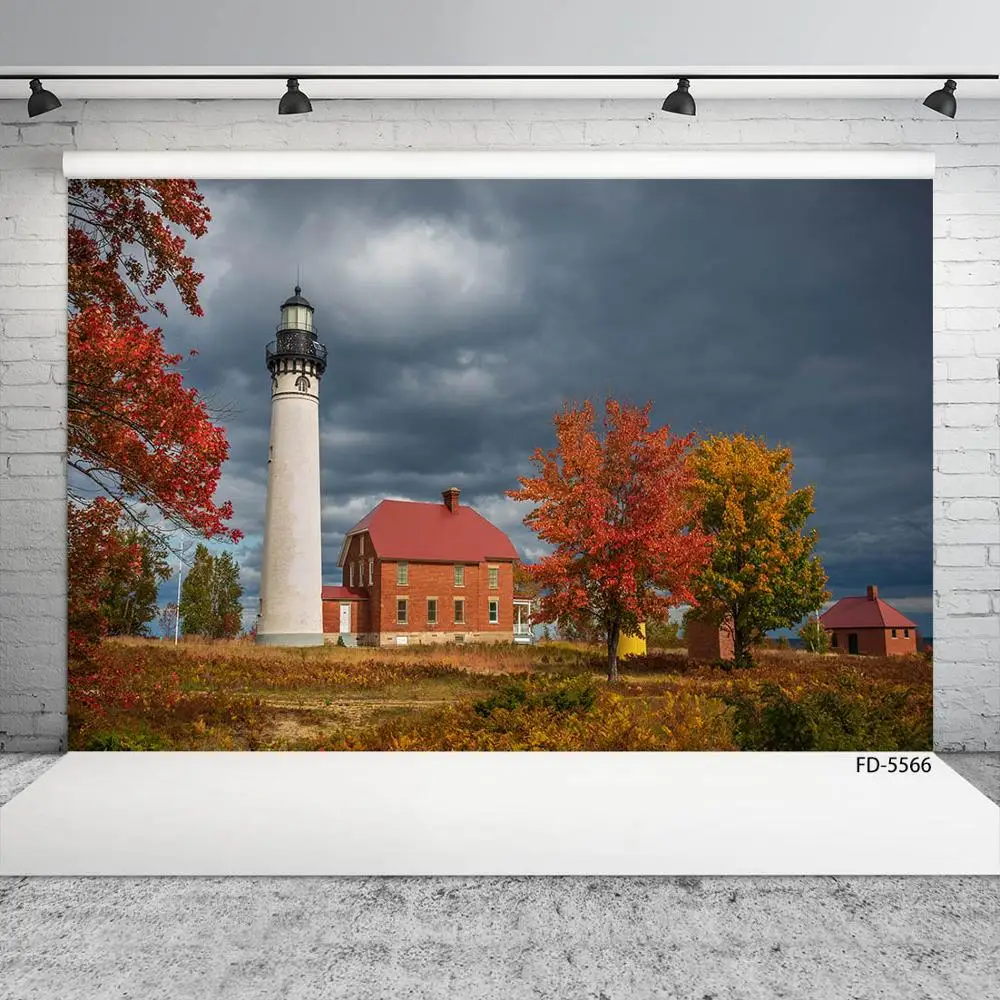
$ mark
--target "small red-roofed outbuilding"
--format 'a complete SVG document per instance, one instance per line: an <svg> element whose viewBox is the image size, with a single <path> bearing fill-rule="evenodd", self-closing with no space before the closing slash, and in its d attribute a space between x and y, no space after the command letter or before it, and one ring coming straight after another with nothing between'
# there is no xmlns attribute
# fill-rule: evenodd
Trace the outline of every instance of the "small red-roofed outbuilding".
<svg viewBox="0 0 1000 1000"><path fill-rule="evenodd" d="M879 591L875 585L869 585L865 596L846 597L840 600L819 617L821 625L831 635L831 651L847 654L882 656L911 654L917 651L917 625L877 595Z"/></svg>

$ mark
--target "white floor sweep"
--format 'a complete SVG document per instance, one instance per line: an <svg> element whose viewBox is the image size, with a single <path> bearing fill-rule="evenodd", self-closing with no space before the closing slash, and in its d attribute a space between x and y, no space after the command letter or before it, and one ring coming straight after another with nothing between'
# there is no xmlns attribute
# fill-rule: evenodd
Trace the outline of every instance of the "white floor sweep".
<svg viewBox="0 0 1000 1000"><path fill-rule="evenodd" d="M934 755L902 755L902 760L929 760L931 770L889 771L901 755L870 754L882 766L872 774L854 753L74 753L66 756L0 810L0 875L591 875L1000 874L1000 809Z"/></svg>

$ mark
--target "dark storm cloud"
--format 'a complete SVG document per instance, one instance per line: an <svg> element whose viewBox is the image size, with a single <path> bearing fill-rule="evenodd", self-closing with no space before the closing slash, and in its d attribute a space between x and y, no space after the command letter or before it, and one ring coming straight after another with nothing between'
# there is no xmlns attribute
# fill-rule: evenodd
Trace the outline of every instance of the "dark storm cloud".
<svg viewBox="0 0 1000 1000"><path fill-rule="evenodd" d="M690 181L284 182L202 182L214 218L207 236L191 247L204 274L202 320L173 309L163 328L170 349L200 351L185 366L188 378L223 415L232 448L218 496L235 503L249 604L255 600L266 477L270 387L262 354L299 269L330 356L321 402L325 578L333 583L342 534L384 495L433 500L449 484L506 530L529 559L541 551L520 521L526 510L502 497L530 467L532 449L552 444L551 416L565 400L600 399L609 394L638 403L654 400L654 419L680 432L747 432L793 448L797 484L816 486L816 526L834 597L860 592L872 581L928 630L931 585L931 192L925 181Z"/></svg>

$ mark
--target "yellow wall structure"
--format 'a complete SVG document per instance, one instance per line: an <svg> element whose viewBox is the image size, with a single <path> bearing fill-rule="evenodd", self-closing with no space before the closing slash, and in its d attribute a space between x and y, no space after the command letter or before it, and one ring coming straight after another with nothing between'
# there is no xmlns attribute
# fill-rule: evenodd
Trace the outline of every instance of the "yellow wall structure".
<svg viewBox="0 0 1000 1000"><path fill-rule="evenodd" d="M629 655L645 655L647 651L646 634L646 628L645 623L640 623L639 628L641 633L639 636L627 635L622 631L619 635L617 646L617 655L619 658Z"/></svg>

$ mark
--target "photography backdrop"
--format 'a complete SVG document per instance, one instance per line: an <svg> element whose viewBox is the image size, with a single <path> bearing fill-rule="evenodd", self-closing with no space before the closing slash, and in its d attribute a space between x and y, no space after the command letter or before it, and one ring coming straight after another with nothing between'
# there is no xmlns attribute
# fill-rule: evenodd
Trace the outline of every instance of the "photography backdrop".
<svg viewBox="0 0 1000 1000"><path fill-rule="evenodd" d="M3 385L2 550L0 561L1 746L7 750L56 750L65 747L65 190L59 155L66 149L346 149L609 148L926 149L935 152L935 536L936 748L941 749L998 749L1000 630L997 623L1000 546L997 511L997 323L1000 312L1000 201L998 197L1000 101L966 101L955 122L935 115L912 101L734 101L703 103L693 121L661 115L650 101L370 101L317 103L315 113L303 119L279 120L274 102L68 101L54 114L28 122L21 99L0 104L0 259Z"/></svg>

